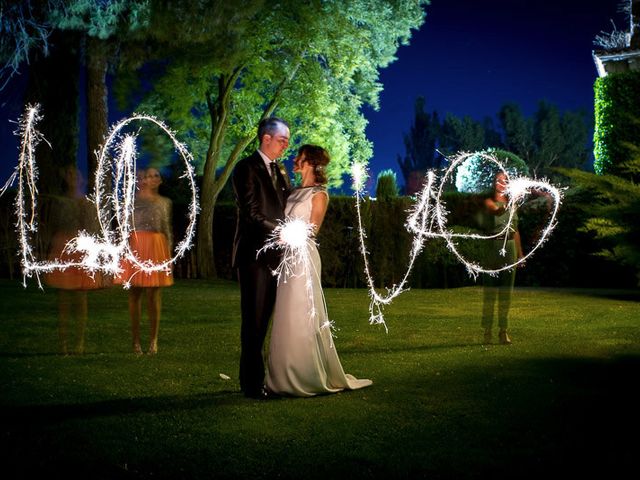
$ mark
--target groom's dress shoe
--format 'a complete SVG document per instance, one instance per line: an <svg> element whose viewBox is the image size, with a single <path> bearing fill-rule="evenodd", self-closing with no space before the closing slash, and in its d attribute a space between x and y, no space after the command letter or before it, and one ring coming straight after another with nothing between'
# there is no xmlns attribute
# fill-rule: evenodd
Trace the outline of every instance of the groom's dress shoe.
<svg viewBox="0 0 640 480"><path fill-rule="evenodd" d="M260 389L247 391L245 393L245 397L254 399L259 400L269 400L273 399L280 398L280 396L270 391L264 387L261 387Z"/></svg>
<svg viewBox="0 0 640 480"><path fill-rule="evenodd" d="M253 389L244 391L245 397L260 400L264 400L268 399L268 394L267 390L263 387L259 387L261 388Z"/></svg>

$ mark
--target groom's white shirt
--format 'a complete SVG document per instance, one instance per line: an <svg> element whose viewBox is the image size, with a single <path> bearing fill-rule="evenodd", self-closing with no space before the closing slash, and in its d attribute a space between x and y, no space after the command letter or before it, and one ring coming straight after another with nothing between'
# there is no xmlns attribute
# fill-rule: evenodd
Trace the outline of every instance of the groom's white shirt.
<svg viewBox="0 0 640 480"><path fill-rule="evenodd" d="M270 166L270 165L272 161L270 158L259 149L257 151L262 158L264 162L268 172L271 173Z"/></svg>

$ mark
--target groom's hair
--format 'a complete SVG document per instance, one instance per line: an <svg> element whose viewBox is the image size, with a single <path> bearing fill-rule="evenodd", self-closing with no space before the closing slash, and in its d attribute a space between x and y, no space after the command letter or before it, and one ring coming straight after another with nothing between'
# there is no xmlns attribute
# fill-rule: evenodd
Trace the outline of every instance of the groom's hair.
<svg viewBox="0 0 640 480"><path fill-rule="evenodd" d="M277 132L279 128L279 125L283 125L288 128L290 127L287 122L280 118L276 117L269 117L264 119L259 123L258 130L258 139L259 143L262 143L262 139L264 135L274 136Z"/></svg>

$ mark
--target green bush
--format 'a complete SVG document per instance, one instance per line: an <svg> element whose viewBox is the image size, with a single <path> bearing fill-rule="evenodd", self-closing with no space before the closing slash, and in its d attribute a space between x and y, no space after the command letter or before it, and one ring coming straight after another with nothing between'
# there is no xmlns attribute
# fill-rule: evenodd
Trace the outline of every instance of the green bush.
<svg viewBox="0 0 640 480"><path fill-rule="evenodd" d="M389 169L380 172L377 177L376 192L376 198L379 200L384 200L397 197L399 192L396 175L394 171Z"/></svg>
<svg viewBox="0 0 640 480"><path fill-rule="evenodd" d="M498 166L494 163L484 159L482 154L492 155L501 162L509 175L527 175L529 170L525 162L519 156L507 151L496 149L489 149L484 151L478 152L470 156L457 167L455 182L456 188L459 192L468 193L475 193L490 192L493 188L493 183L495 176L499 170Z"/></svg>

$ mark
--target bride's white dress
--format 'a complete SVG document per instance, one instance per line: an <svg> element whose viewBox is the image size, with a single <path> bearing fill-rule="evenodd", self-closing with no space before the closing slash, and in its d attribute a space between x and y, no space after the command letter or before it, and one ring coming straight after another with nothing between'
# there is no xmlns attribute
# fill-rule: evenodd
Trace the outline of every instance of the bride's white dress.
<svg viewBox="0 0 640 480"><path fill-rule="evenodd" d="M346 389L357 389L371 385L373 381L366 379L358 379L344 372L333 341L320 279L321 263L317 247L313 239L309 239L307 243L309 258L306 267L303 262L295 263L294 274L280 279L278 287L270 341L267 379L266 383L269 390L283 395L306 396L336 392ZM309 223L313 194L327 195L326 190L321 187L305 187L294 190L289 196L285 213L288 218L297 218Z"/></svg>

